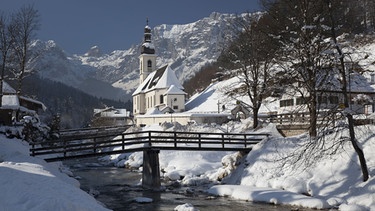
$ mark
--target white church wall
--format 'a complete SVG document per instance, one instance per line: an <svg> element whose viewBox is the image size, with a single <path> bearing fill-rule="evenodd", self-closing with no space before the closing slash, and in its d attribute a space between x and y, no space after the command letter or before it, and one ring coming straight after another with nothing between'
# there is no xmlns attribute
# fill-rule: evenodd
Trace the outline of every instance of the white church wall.
<svg viewBox="0 0 375 211"><path fill-rule="evenodd" d="M166 98L166 104L172 108L177 112L181 112L185 111L185 96L183 95L168 95L164 98Z"/></svg>

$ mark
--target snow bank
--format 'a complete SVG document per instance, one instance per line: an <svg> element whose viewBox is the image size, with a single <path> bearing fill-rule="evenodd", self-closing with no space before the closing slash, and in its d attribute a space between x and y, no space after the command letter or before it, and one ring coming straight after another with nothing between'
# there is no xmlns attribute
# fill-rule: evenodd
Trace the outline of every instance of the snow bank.
<svg viewBox="0 0 375 211"><path fill-rule="evenodd" d="M375 210L375 155L373 151L375 147L375 138L374 134L375 126L362 126L356 128L356 135L364 150L371 178L366 182L362 182L362 175L357 157L349 141L343 141L341 146L334 150L330 150L329 146L335 146L333 140L344 139L349 136L345 133L333 133L327 136L325 144L326 150L324 154L318 151L307 151L302 154L305 145L310 143L309 137L305 134L298 136L285 138L280 135L274 125L270 124L256 131L269 133L272 137L254 146L252 151L241 160L240 156L234 152L197 152L175 151L161 151L159 155L161 175L174 181L178 181L184 185L200 185L210 183L218 184L223 183L228 185L217 185L209 189L209 193L224 196L228 196L242 200L258 201L276 204L286 204L319 209L332 207L336 207L342 210ZM168 130L214 132L251 132L251 118L240 122L232 122L222 125L203 125L183 126L176 123L148 126L142 130ZM134 167L141 168L142 160L142 153L137 152L123 156L112 156L112 162L122 162ZM298 155L303 157L298 161L294 159ZM309 155L314 155L308 159Z"/></svg>
<svg viewBox="0 0 375 211"><path fill-rule="evenodd" d="M326 137L326 154L319 154L319 152L314 152L317 157L309 157L314 161L309 163L306 160L298 161L293 158L300 155L298 150L304 150L304 148L309 142L309 137L303 136L288 138L274 138L263 142L256 146L249 154L246 161L248 166L243 171L242 178L239 185L240 190L244 186L281 189L291 193L286 195L302 194L327 201L314 208L324 208L328 204L331 206L339 206L343 210L358 210L354 207L363 207L363 209L375 209L375 178L371 177L367 182L362 182L362 176L358 159L349 141L343 142L341 147L338 148L336 153L329 151L329 147L339 138L348 137L346 133L341 132L339 133L334 133ZM373 133L375 126L363 126L356 128L356 132L357 138L363 147L370 173L373 176L375 172L375 156L373 152L375 145L375 139ZM295 204L295 202L278 199L279 203ZM309 201L306 205L305 202L300 204L301 206L314 207ZM302 159L309 159L303 156L308 154L308 150L302 154ZM242 198L234 193L230 193L234 198ZM250 190L250 194L254 193Z"/></svg>
<svg viewBox="0 0 375 211"><path fill-rule="evenodd" d="M91 196L80 189L78 181L61 172L67 172L59 163L47 163L43 160L29 156L29 148L28 144L16 139L8 139L0 134L0 182L2 190L2 194L0 198L0 210L78 210L107 210L102 206Z"/></svg>
<svg viewBox="0 0 375 211"><path fill-rule="evenodd" d="M268 188L257 188L252 186L248 186L228 185L222 185L211 187L208 191L209 193L222 196L229 196L237 199L250 201L254 201L275 204L286 204L296 206L300 206L304 207L321 209L330 208L329 204L324 200L318 199L295 193L283 190L274 189Z"/></svg>

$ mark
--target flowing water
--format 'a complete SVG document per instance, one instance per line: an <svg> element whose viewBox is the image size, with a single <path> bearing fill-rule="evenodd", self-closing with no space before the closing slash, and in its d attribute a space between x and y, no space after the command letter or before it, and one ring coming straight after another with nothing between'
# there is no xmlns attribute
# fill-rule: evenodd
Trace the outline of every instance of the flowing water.
<svg viewBox="0 0 375 211"><path fill-rule="evenodd" d="M273 210L277 211L304 210L310 209L298 209L288 206L279 206L236 200L225 197L216 197L210 196L204 192L208 187L184 187L173 185L161 184L166 186L164 191L153 191L143 189L140 185L140 180L142 176L140 172L135 172L128 169L105 166L102 166L88 160L73 161L65 162L65 165L69 166L74 174L79 180L81 184L81 189L95 196L97 200L104 204L108 208L113 210L138 211L170 211L179 205L189 203L201 211L228 211L226 210L237 211L251 210L258 211ZM143 203L138 199L152 199L152 202L147 203Z"/></svg>

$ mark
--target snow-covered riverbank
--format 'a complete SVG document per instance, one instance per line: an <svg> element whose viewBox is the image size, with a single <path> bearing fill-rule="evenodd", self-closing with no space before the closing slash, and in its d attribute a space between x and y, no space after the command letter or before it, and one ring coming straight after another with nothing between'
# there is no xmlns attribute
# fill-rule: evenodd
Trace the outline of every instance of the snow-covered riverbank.
<svg viewBox="0 0 375 211"><path fill-rule="evenodd" d="M223 196L228 196L242 200L259 201L268 203L293 205L319 209L337 207L341 210L375 210L375 181L374 177L375 171L375 138L372 131L375 131L375 126L362 126L356 128L357 138L363 147L371 177L367 182L362 182L362 177L358 159L351 146L349 141L343 142L335 154L328 149L323 156L313 151L310 159L303 157L297 162L294 155L310 141L308 135L286 138L282 137L271 124L261 130L271 133L271 138L259 144L242 160L242 163L235 171L232 166L242 158L238 153L218 152L160 152L160 166L164 175L172 180L177 180L186 185L197 185L212 182L219 184L208 190L210 193ZM178 125L174 127L165 125L159 126L148 126L144 130L177 130L217 132L224 131L249 132L250 121L244 121L240 123L232 123L220 126L216 125L212 126L205 125L188 127ZM142 167L142 153L137 153L109 156L104 158L118 166ZM326 137L326 147L329 147L333 140L347 136L344 134L333 133ZM226 174L230 176L223 179Z"/></svg>
<svg viewBox="0 0 375 211"><path fill-rule="evenodd" d="M287 204L320 209L338 206L340 210L375 210L375 152L375 140L374 136L375 126L362 126L356 128L357 137L364 150L370 174L370 178L367 182L363 182L358 160L348 140L332 155L328 150L325 156L317 156L312 163L295 161L291 155L296 153L305 144L309 142L308 135L286 138L281 137L272 125L268 125L259 132L270 132L272 137L255 146L253 150L244 157L240 153L222 152L208 152L162 151L159 156L162 175L172 180L178 181L184 185L196 185L212 183L216 184L207 191L213 194L227 196L242 200L258 201L277 204ZM90 195L79 189L79 183L74 179L66 175L68 171L59 163L48 163L38 158L30 157L28 144L16 139L9 139L0 134L0 183L4 193L0 198L0 210L107 210ZM249 132L250 120L240 123L230 123L226 125L203 125L185 126L168 124L159 126L151 126L143 130L177 130L218 132L222 131L235 132ZM142 159L142 152L109 156L101 158L120 167L125 165L141 169ZM327 148L333 139L347 135L333 133L327 137Z"/></svg>

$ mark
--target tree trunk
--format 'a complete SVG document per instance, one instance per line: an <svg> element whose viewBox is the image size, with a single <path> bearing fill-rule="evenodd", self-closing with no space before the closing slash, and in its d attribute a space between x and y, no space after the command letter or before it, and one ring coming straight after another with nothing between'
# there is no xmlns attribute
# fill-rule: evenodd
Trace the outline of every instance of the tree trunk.
<svg viewBox="0 0 375 211"><path fill-rule="evenodd" d="M258 114L259 110L255 105L252 110L253 110L253 129L257 128L259 123L258 118Z"/></svg>
<svg viewBox="0 0 375 211"><path fill-rule="evenodd" d="M313 92L312 93L310 101L310 124L309 133L310 137L315 138L316 138L317 134L317 113L316 98L316 94L317 93Z"/></svg>
<svg viewBox="0 0 375 211"><path fill-rule="evenodd" d="M353 116L349 113L348 112L347 116L349 127L350 140L353 147L358 156L360 163L361 168L364 182L368 180L369 178L369 174L367 165L365 157L363 151L359 146L357 142L355 137L354 126Z"/></svg>
<svg viewBox="0 0 375 211"><path fill-rule="evenodd" d="M346 70L344 58L344 55L341 49L338 44L336 34L333 15L331 2L330 0L326 0L329 11L329 13L331 21L331 35L334 42L335 47L339 55L340 64L341 68L342 86L342 92L344 100L344 105L345 109L349 109L349 100L347 89ZM354 126L353 116L351 115L350 110L348 111L344 111L346 117L348 121L350 140L353 147L358 156L363 176L363 181L367 181L369 177L369 175L365 157L363 151L359 146L356 139L355 135ZM349 76L350 78L350 74L349 72Z"/></svg>

